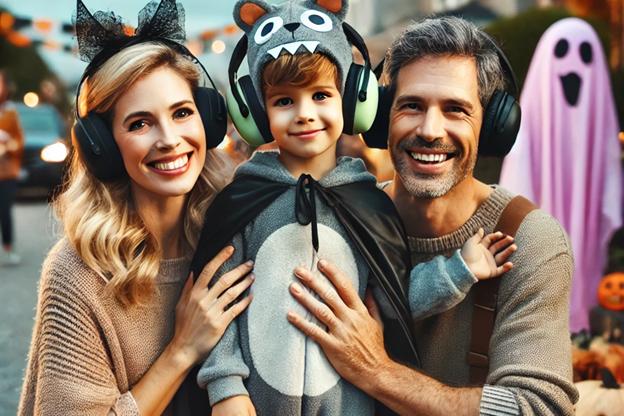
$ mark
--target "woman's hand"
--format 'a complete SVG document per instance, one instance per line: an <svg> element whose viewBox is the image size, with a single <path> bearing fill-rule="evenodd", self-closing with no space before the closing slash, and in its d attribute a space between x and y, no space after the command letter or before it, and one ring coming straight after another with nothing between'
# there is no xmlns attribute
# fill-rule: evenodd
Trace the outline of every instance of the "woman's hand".
<svg viewBox="0 0 624 416"><path fill-rule="evenodd" d="M251 294L236 303L232 304L251 284L254 278L251 272L254 263L249 261L224 274L213 287L208 288L210 282L216 272L233 253L233 247L229 246L220 251L204 268L194 285L192 275L188 278L176 307L175 334L169 346L190 367L206 357L222 336L228 325L248 306L252 299Z"/></svg>

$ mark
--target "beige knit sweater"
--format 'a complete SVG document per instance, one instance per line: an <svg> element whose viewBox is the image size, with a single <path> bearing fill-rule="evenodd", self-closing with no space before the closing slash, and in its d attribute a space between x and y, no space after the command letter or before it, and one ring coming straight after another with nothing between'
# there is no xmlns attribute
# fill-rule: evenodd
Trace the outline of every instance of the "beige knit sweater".
<svg viewBox="0 0 624 416"><path fill-rule="evenodd" d="M190 259L162 260L156 283L157 292L146 306L125 309L113 297L103 295L105 282L83 263L75 250L64 238L52 249L44 263L39 288L39 297L27 368L17 415L65 416L76 415L138 415L138 409L129 390L137 383L161 353L173 335L175 308L190 266ZM166 410L165 415L188 415L187 403L182 398L184 392L180 392Z"/></svg>

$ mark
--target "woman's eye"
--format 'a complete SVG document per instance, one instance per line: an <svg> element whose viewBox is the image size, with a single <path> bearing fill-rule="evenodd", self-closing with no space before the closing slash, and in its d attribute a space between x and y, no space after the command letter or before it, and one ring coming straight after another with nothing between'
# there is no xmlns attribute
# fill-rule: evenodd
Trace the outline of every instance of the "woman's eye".
<svg viewBox="0 0 624 416"><path fill-rule="evenodd" d="M174 118L185 118L193 114L193 111L190 109L186 108L182 108L177 110L176 110L174 114Z"/></svg>
<svg viewBox="0 0 624 416"><path fill-rule="evenodd" d="M131 123L128 129L130 131L134 131L142 129L147 123L143 120L138 120Z"/></svg>

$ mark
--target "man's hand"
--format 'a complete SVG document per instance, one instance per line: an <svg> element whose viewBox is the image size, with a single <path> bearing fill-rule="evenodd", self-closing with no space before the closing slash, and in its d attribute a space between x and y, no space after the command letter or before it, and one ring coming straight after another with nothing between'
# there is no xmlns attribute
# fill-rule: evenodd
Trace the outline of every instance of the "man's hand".
<svg viewBox="0 0 624 416"><path fill-rule="evenodd" d="M241 395L237 396L234 396L223 400L215 404L212 409L212 416L256 416L256 411L249 397L245 395Z"/></svg>
<svg viewBox="0 0 624 416"><path fill-rule="evenodd" d="M514 265L510 262L506 260L517 250L517 246L513 242L514 238L501 232L490 233L484 236L484 230L481 228L475 235L466 241L461 250L461 255L468 267L478 280L483 280L497 277L510 270Z"/></svg>
<svg viewBox="0 0 624 416"><path fill-rule="evenodd" d="M290 288L292 295L322 323L326 326L326 330L291 311L288 314L288 320L296 327L319 344L334 368L342 377L358 387L366 391L366 384L379 369L391 362L384 348L382 329L378 310L371 295L367 293L365 306L346 276L334 266L321 259L318 263L319 270L328 278L329 282L314 276L311 272L301 268L295 269L295 274L301 282L321 298L321 302L296 282Z"/></svg>

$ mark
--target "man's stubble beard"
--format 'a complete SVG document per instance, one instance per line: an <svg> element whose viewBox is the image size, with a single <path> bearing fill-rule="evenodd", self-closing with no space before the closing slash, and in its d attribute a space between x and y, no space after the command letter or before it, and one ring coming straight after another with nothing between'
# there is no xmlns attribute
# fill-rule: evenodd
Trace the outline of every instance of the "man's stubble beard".
<svg viewBox="0 0 624 416"><path fill-rule="evenodd" d="M390 150L391 158L395 169L404 187L413 197L431 199L441 197L445 195L459 183L472 174L476 164L477 154L474 152L458 166L458 164L463 154L459 151L452 160L453 165L450 171L443 174L434 176L415 173L410 167L410 163L411 156L407 153L406 149L416 143L423 147L447 152L451 150L444 146L438 145L434 142L423 145L424 140L417 138L414 139L404 140L396 147Z"/></svg>

